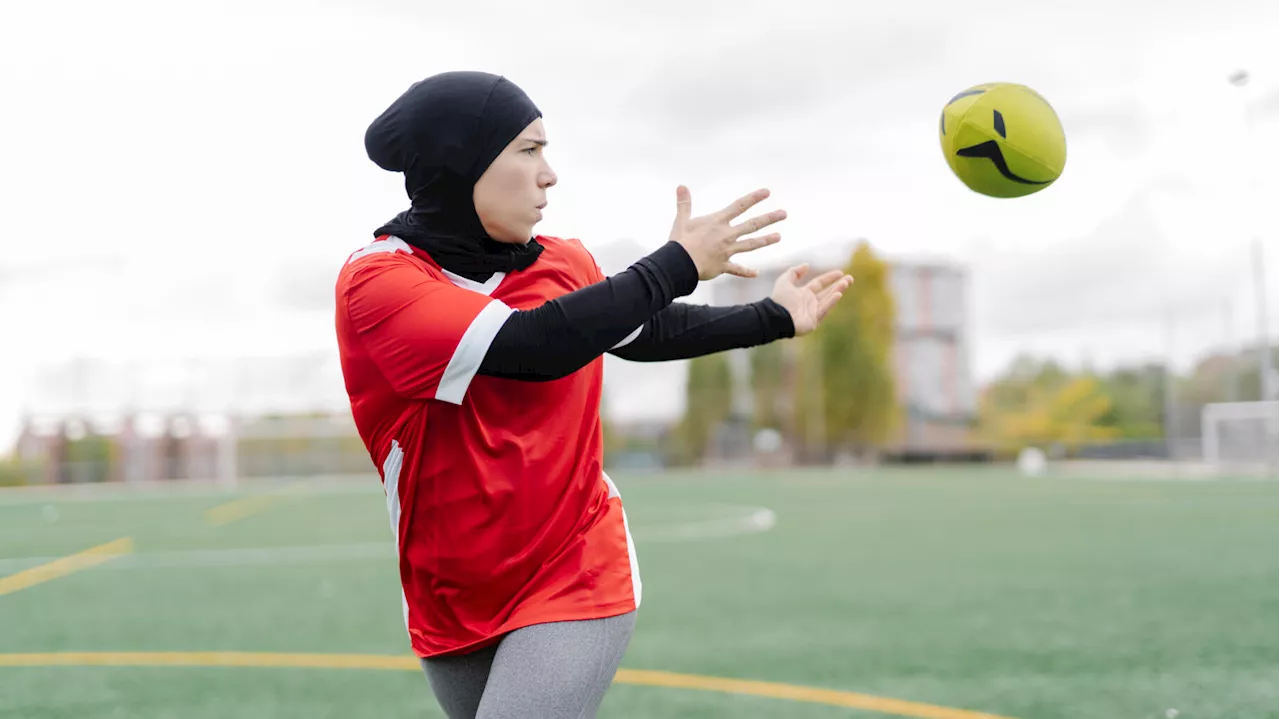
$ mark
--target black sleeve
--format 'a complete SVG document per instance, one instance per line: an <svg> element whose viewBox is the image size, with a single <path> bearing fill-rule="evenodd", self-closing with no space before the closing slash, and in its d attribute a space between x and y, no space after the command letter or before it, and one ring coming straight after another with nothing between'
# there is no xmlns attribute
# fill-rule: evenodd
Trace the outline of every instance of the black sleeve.
<svg viewBox="0 0 1280 719"><path fill-rule="evenodd" d="M548 302L533 310L512 312L494 338L477 373L482 375L534 381L544 381L562 378L586 365L612 348L677 298L693 293L698 281L697 267L682 246L669 242L621 273Z"/></svg>
<svg viewBox="0 0 1280 719"><path fill-rule="evenodd" d="M754 303L725 307L675 303L657 313L648 321L635 339L621 347L611 350L611 354L627 360L645 362L685 359L728 350L755 346L794 336L795 329L790 313L771 298Z"/></svg>

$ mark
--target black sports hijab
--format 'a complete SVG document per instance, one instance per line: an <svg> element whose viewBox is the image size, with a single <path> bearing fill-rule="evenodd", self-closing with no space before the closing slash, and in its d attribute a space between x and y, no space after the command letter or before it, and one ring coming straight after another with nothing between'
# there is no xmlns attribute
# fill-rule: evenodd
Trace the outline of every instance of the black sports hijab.
<svg viewBox="0 0 1280 719"><path fill-rule="evenodd" d="M501 76L480 72L447 72L415 83L371 124L365 134L365 148L370 159L385 170L403 173L411 207L374 232L375 236L392 234L428 253L441 267L462 276L481 281L495 273L526 269L544 249L533 238L525 245L498 242L487 236L473 204L473 186L501 151L542 113L519 87Z"/></svg>

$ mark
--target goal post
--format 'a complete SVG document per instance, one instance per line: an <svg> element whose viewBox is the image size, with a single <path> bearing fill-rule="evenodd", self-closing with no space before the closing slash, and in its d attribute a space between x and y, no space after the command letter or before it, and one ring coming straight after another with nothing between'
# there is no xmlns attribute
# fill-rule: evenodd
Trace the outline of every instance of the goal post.
<svg viewBox="0 0 1280 719"><path fill-rule="evenodd" d="M1233 465L1276 468L1280 451L1280 439L1277 434L1278 406L1277 401L1248 401L1242 402L1209 403L1201 409L1202 458L1205 463L1216 466Z"/></svg>

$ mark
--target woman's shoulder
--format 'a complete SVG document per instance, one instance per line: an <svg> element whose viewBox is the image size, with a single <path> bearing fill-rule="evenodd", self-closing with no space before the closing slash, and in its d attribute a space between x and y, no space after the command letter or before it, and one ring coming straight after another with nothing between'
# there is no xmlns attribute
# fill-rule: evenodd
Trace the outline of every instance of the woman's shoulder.
<svg viewBox="0 0 1280 719"><path fill-rule="evenodd" d="M574 273L583 278L584 283L590 284L603 279L604 273L594 255L590 252L582 241L576 238L568 238L546 235L539 235L534 238L543 246L545 251L558 262L562 262L574 268Z"/></svg>
<svg viewBox="0 0 1280 719"><path fill-rule="evenodd" d="M576 238L545 235L536 235L535 240L554 256L566 258L576 261L591 263L592 267L597 264L594 257L581 240Z"/></svg>
<svg viewBox="0 0 1280 719"><path fill-rule="evenodd" d="M349 255L338 272L337 283L340 289L355 289L372 282L382 284L399 282L417 284L426 279L444 281L444 277L439 268L423 253L418 252L400 238L392 236L382 236Z"/></svg>
<svg viewBox="0 0 1280 719"><path fill-rule="evenodd" d="M539 234L533 238L547 249L553 249L565 251L576 251L580 250L585 251L585 247L580 239L574 238Z"/></svg>

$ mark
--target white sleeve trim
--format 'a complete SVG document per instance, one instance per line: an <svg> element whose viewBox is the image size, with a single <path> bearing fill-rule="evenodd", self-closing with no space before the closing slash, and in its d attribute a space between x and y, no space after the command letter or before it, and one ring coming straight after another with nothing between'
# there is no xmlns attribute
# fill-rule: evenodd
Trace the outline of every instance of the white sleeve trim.
<svg viewBox="0 0 1280 719"><path fill-rule="evenodd" d="M625 346L636 340L642 332L644 325L642 324L633 331L626 337L617 344L612 347L611 349L615 350Z"/></svg>
<svg viewBox="0 0 1280 719"><path fill-rule="evenodd" d="M483 308L467 328L442 376L436 391L436 399L460 405L493 340L513 310L499 300L493 300Z"/></svg>

